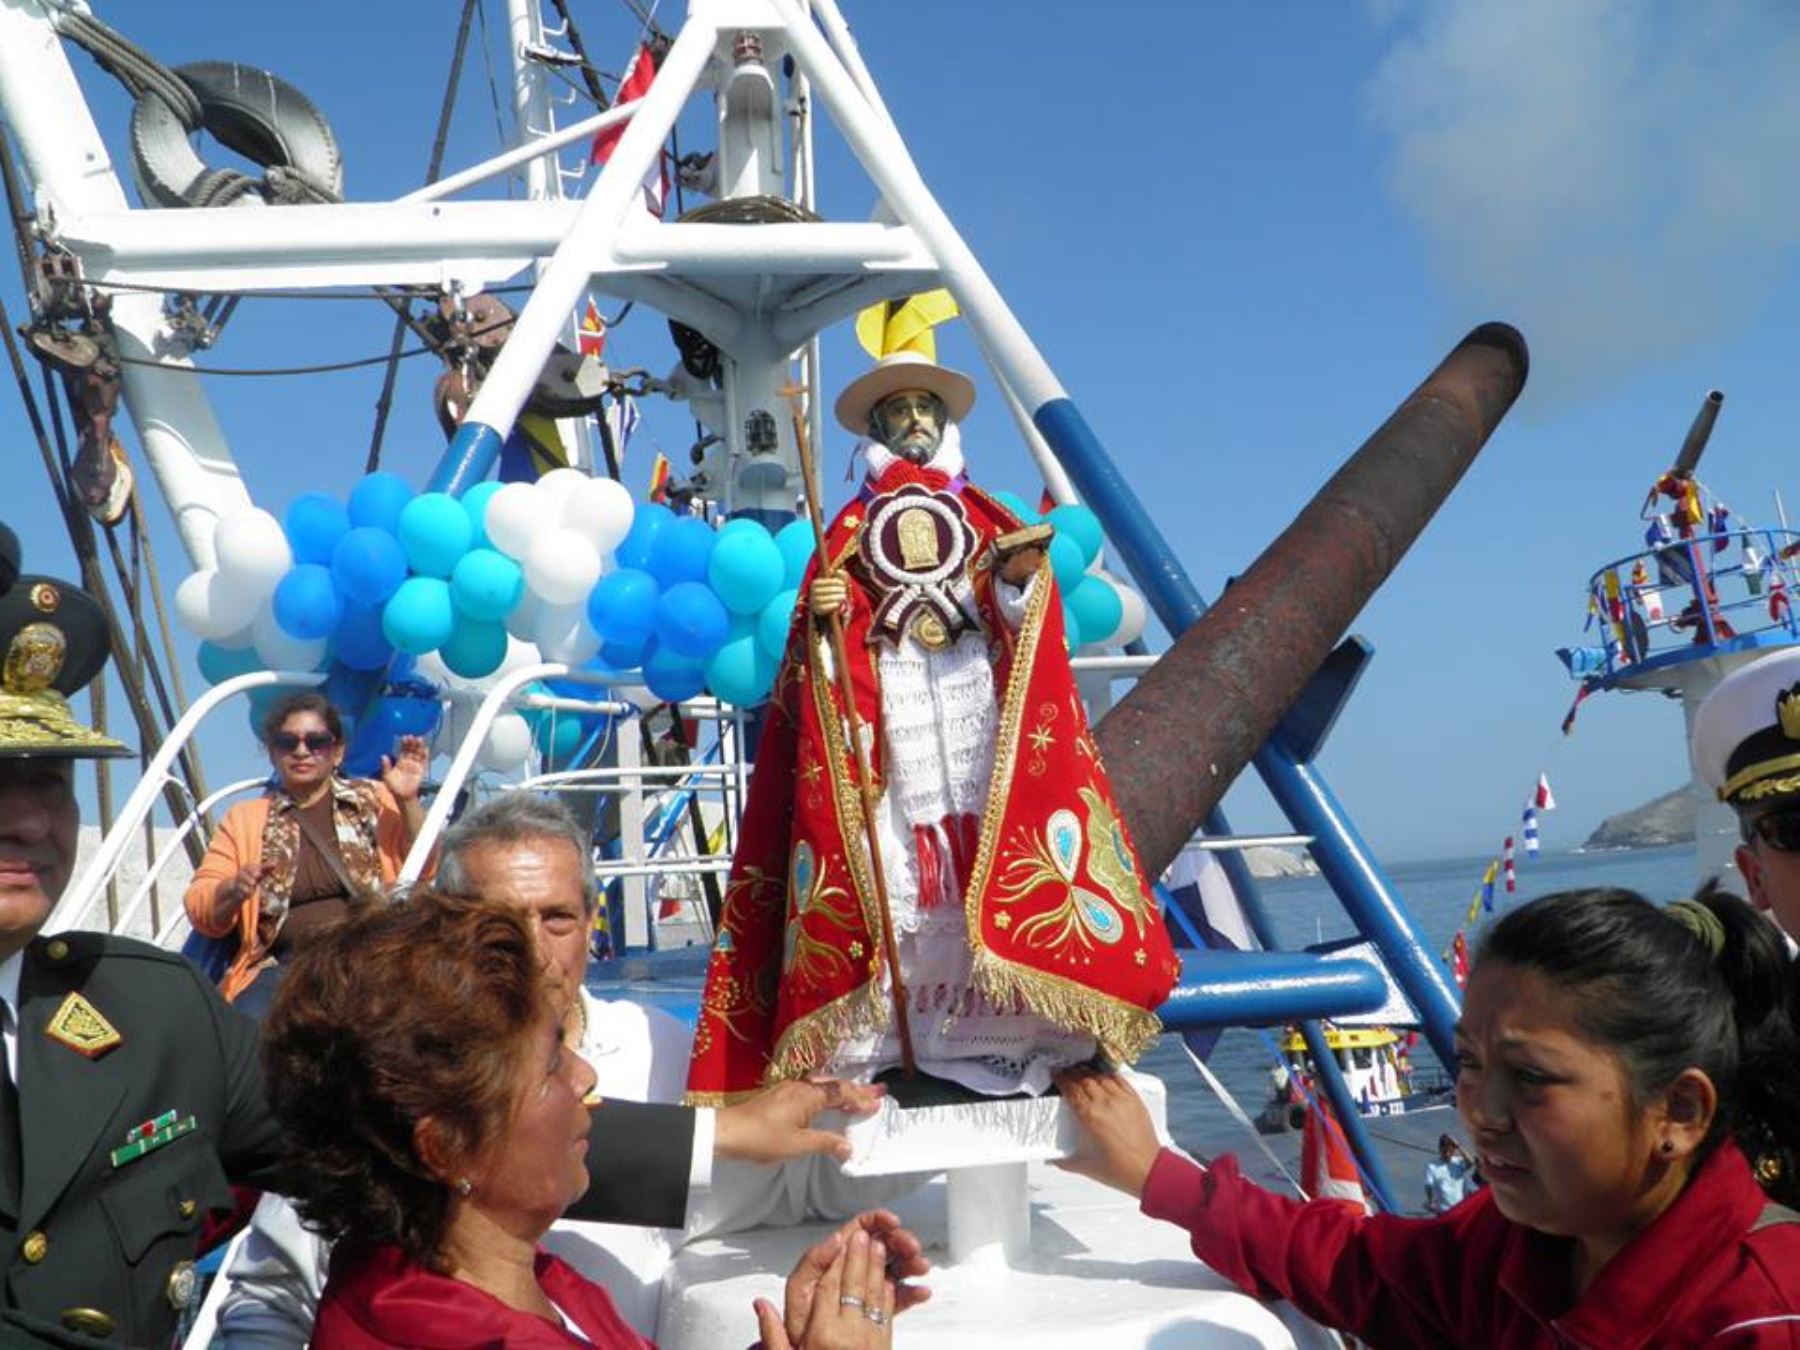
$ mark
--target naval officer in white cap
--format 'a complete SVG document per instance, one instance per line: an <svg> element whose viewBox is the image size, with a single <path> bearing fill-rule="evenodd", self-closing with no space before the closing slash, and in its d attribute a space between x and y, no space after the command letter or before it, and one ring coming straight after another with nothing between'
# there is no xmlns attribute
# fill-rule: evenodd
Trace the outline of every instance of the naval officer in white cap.
<svg viewBox="0 0 1800 1350"><path fill-rule="evenodd" d="M1736 810L1742 839L1734 858L1754 903L1770 914L1791 938L1800 938L1800 647L1758 658L1724 678L1702 702L1694 718L1690 751L1697 771L1719 797Z"/></svg>

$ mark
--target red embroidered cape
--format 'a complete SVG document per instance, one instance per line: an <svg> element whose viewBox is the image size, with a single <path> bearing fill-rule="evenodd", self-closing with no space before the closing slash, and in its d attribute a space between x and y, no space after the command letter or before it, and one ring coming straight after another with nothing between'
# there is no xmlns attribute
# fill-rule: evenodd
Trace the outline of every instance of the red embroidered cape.
<svg viewBox="0 0 1800 1350"><path fill-rule="evenodd" d="M1172 989L1180 967L1117 807L1067 661L1062 605L1045 562L1017 632L1000 616L993 590L991 541L1021 526L1004 505L966 485L959 498L977 539L969 574L993 652L999 716L994 769L973 861L962 887L976 984L1000 1006L1021 1003L1053 1023L1093 1035L1111 1057L1132 1062L1161 1031L1153 1011ZM846 1039L888 1026L892 1001L883 988L880 922L863 833L860 798L837 682L830 674L828 637L800 605L769 707L698 1018L688 1100L705 1105L734 1100L769 1081L821 1070ZM866 506L857 500L840 512L825 536L828 554L852 580L844 625L857 707L866 726L881 727L879 672L868 645L872 613L868 570L857 552ZM882 783L881 736L873 736L876 784Z"/></svg>

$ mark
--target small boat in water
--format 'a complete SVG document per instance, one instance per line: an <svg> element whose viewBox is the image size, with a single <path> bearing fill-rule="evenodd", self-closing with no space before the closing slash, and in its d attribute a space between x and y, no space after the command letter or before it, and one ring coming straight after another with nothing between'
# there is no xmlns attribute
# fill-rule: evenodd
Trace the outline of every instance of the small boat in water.
<svg viewBox="0 0 1800 1350"><path fill-rule="evenodd" d="M1323 1024L1324 1040L1363 1118L1382 1118L1445 1105L1450 1101L1451 1084L1443 1072L1415 1066L1410 1053L1417 1040L1417 1032L1385 1026L1342 1026L1328 1022ZM1272 1095L1257 1118L1258 1129L1266 1135L1301 1129L1319 1070L1302 1032L1290 1027L1279 1043L1280 1059L1271 1069Z"/></svg>

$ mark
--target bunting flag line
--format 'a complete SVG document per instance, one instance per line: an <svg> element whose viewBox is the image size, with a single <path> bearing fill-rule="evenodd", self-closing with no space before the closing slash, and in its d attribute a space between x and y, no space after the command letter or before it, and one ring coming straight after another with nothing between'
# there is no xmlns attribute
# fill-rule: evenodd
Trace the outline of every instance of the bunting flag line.
<svg viewBox="0 0 1800 1350"><path fill-rule="evenodd" d="M1555 809L1556 804L1551 791L1546 775L1540 774L1537 783L1533 804L1537 809L1546 811Z"/></svg>
<svg viewBox="0 0 1800 1350"><path fill-rule="evenodd" d="M1528 804L1524 810L1522 821L1522 835L1528 857L1537 857L1540 853L1539 833L1536 807Z"/></svg>
<svg viewBox="0 0 1800 1350"><path fill-rule="evenodd" d="M1468 947L1464 932L1459 929L1453 940L1450 956L1451 972L1459 989L1465 987L1468 978L1470 963Z"/></svg>
<svg viewBox="0 0 1800 1350"><path fill-rule="evenodd" d="M653 503L663 503L667 497L672 471L671 464L667 456L659 451L654 458L648 489L648 500Z"/></svg>
<svg viewBox="0 0 1800 1350"><path fill-rule="evenodd" d="M1491 860L1483 875L1481 886L1481 901L1483 910L1491 914L1494 909L1494 892L1499 870L1499 861Z"/></svg>
<svg viewBox="0 0 1800 1350"><path fill-rule="evenodd" d="M1322 1101L1315 1100L1308 1103L1303 1123L1301 1187L1313 1201L1327 1201L1344 1206L1359 1217L1371 1213L1350 1148L1341 1128Z"/></svg>
<svg viewBox="0 0 1800 1350"><path fill-rule="evenodd" d="M1506 894L1516 894L1516 875L1514 845L1514 840L1512 836L1508 836L1504 839L1503 848L1503 862Z"/></svg>
<svg viewBox="0 0 1800 1350"><path fill-rule="evenodd" d="M623 467L628 446L641 421L641 413L635 398L628 394L609 400L602 414L608 426L618 467Z"/></svg>
<svg viewBox="0 0 1800 1350"><path fill-rule="evenodd" d="M1578 687L1571 705L1561 725L1561 731L1564 736L1572 735L1578 711L1581 705L1597 686L1597 680L1590 678L1584 680Z"/></svg>
<svg viewBox="0 0 1800 1350"><path fill-rule="evenodd" d="M607 333L605 322L593 297L588 296L578 328L578 351L581 356L599 358L603 357Z"/></svg>

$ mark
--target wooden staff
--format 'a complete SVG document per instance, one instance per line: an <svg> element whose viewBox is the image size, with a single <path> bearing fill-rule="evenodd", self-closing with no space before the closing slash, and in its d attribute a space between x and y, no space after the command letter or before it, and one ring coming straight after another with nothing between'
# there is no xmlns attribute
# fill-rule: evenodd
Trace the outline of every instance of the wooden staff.
<svg viewBox="0 0 1800 1350"><path fill-rule="evenodd" d="M876 824L879 802L849 667L841 607L825 618L840 695L854 748L862 820L879 912L883 955L891 976L893 1006L900 1045L903 1072L910 1079L917 1071L897 951ZM819 481L799 399L802 389L791 385L779 390L788 400L819 563L815 579L842 575L832 567L826 544L825 529L821 511Z"/></svg>

